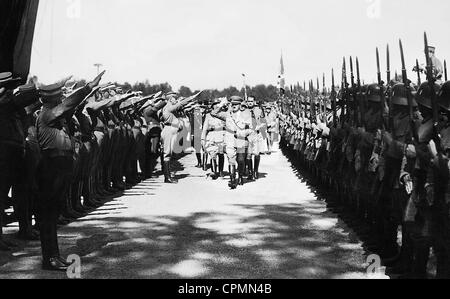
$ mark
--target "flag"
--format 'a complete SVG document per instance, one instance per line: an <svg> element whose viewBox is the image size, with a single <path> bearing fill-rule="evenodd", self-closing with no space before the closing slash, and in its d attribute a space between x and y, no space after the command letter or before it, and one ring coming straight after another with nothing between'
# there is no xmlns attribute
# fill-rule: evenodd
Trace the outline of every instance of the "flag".
<svg viewBox="0 0 450 299"><path fill-rule="evenodd" d="M30 65L33 38L34 34L37 14L39 4L39 0L11 0L0 2L0 72L8 71L12 71L14 75L19 76L25 81L28 76Z"/></svg>

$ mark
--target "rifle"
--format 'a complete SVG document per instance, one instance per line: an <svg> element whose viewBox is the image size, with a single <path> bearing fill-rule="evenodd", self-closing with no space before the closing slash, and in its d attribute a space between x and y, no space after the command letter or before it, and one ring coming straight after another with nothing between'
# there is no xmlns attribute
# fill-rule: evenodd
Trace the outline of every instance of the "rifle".
<svg viewBox="0 0 450 299"><path fill-rule="evenodd" d="M358 102L359 106L360 116L359 121L360 119L360 123L364 128L366 127L364 118L365 112L364 102L362 101L362 97L361 90L362 92L360 76L360 71L359 60L357 56L356 59L356 63L357 77L357 81L356 86L357 84L357 90Z"/></svg>
<svg viewBox="0 0 450 299"><path fill-rule="evenodd" d="M418 59L416 59L416 68L418 79L418 86L422 85L421 84L421 82L420 69Z"/></svg>
<svg viewBox="0 0 450 299"><path fill-rule="evenodd" d="M389 98L389 115L388 113L389 121L389 129L392 130L394 129L394 122L392 113L393 109L392 99L390 98L391 94L391 80L390 61L390 56L389 43L387 46L387 88L386 93ZM398 80L397 76L397 72L396 71L395 78L396 83Z"/></svg>
<svg viewBox="0 0 450 299"><path fill-rule="evenodd" d="M447 73L447 63L445 59L444 61L444 68L445 82L449 81L448 80Z"/></svg>
<svg viewBox="0 0 450 299"><path fill-rule="evenodd" d="M406 67L404 54L402 42L400 38L399 42L401 55L402 67L402 78L404 85L406 89L406 94L408 102L409 110L409 117L411 129L411 133L414 137L417 141L418 140L414 122L414 118L413 103L412 95L410 91L411 90L410 81L408 80ZM432 88L433 89L434 85Z"/></svg>
<svg viewBox="0 0 450 299"><path fill-rule="evenodd" d="M331 98L332 102L333 118L333 125L336 129L337 125L337 104L336 99L335 82L334 73L334 69L332 69L332 83Z"/></svg>
<svg viewBox="0 0 450 299"><path fill-rule="evenodd" d="M435 85L436 79L433 72L433 62L429 54L429 50L428 39L425 31L424 36L425 51L426 61L427 79L431 92L431 98L433 114L434 134L434 140L436 144L439 153L440 148L440 144L439 131L440 133L439 124L439 109L438 104L436 100L436 92L434 87Z"/></svg>
<svg viewBox="0 0 450 299"><path fill-rule="evenodd" d="M314 95L315 91L314 88L314 84L312 80L311 79L310 87L311 85L310 91L311 89L310 96L310 119L311 123L315 122L315 100Z"/></svg>
<svg viewBox="0 0 450 299"><path fill-rule="evenodd" d="M383 115L385 115L386 109L386 96L385 92L384 83L382 80L381 72L380 61L379 50L377 46L376 51L377 70L378 84L378 85L380 89L380 94L381 102L380 100L382 116ZM387 129L385 128L388 127L385 123L385 121L383 121L383 131Z"/></svg>
<svg viewBox="0 0 450 299"><path fill-rule="evenodd" d="M317 76L317 94L319 95L320 88L319 79Z"/></svg>
<svg viewBox="0 0 450 299"><path fill-rule="evenodd" d="M345 57L343 58L342 77L342 89L343 113L344 118L343 116L341 120L342 121L347 121L349 111L347 98L348 86L346 68L346 64Z"/></svg>
<svg viewBox="0 0 450 299"><path fill-rule="evenodd" d="M355 126L359 127L358 118L358 111L357 107L358 107L356 90L354 73L353 68L353 61L351 55L350 57L350 61L351 81L351 89L353 100L353 121Z"/></svg>
<svg viewBox="0 0 450 299"><path fill-rule="evenodd" d="M387 54L387 83L385 83L389 86L391 84L390 80L391 82L391 78L390 61L390 54L389 45L388 43L386 52Z"/></svg>
<svg viewBox="0 0 450 299"><path fill-rule="evenodd" d="M326 123L327 123L327 101L326 96L327 92L326 88L325 73L323 73L323 90L322 95L323 113L323 122Z"/></svg>

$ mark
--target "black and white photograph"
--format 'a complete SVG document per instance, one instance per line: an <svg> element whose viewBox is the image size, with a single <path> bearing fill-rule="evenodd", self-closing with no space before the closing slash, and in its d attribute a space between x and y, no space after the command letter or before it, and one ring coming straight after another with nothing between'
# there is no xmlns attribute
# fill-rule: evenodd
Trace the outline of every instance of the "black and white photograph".
<svg viewBox="0 0 450 299"><path fill-rule="evenodd" d="M446 66L450 56L450 1L446 0L69 0L0 0L0 280L171 280L170 294L203 297L218 295L273 295L280 291L274 280L450 280L450 83Z"/></svg>

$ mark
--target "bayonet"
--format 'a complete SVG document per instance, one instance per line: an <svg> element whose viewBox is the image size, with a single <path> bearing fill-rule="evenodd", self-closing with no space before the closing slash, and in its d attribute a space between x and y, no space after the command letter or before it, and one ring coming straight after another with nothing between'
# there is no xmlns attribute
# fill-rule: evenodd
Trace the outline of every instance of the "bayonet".
<svg viewBox="0 0 450 299"><path fill-rule="evenodd" d="M380 61L379 50L377 46L376 50L376 54L377 68L378 83L381 87L383 85L382 80L381 74Z"/></svg>
<svg viewBox="0 0 450 299"><path fill-rule="evenodd" d="M413 106L413 102L412 95L410 91L411 87L410 85L410 81L408 80L406 66L404 54L403 45L401 39L400 38L399 42L402 66L402 78L404 85L406 89L406 94L408 103L409 111L409 116L411 133L416 139L417 141L417 134L414 123Z"/></svg>
<svg viewBox="0 0 450 299"><path fill-rule="evenodd" d="M314 84L312 79L310 82L310 91L311 89L310 96L310 120L312 124L314 121L315 111L314 94Z"/></svg>
<svg viewBox="0 0 450 299"><path fill-rule="evenodd" d="M347 120L348 112L348 106L347 95L348 89L347 78L346 61L344 56L343 60L342 77L342 100L343 104L342 105L343 113L344 117L342 117L342 121L346 121Z"/></svg>
<svg viewBox="0 0 450 299"><path fill-rule="evenodd" d="M444 62L444 74L445 78L444 76L446 82L448 81L447 70L447 63L445 59Z"/></svg>
<svg viewBox="0 0 450 299"><path fill-rule="evenodd" d="M433 62L429 54L429 47L428 40L426 32L424 34L425 53L427 66L426 65L427 73L427 78L428 84L430 88L431 94L431 99L433 114L433 119L435 131L435 136L438 136L439 132L438 124L439 120L439 109L438 104L436 101L436 92L434 86L435 86L436 78L434 77L433 68L434 70ZM439 142L438 138L435 138L435 142ZM438 147L440 143L437 143Z"/></svg>
<svg viewBox="0 0 450 299"><path fill-rule="evenodd" d="M364 102L362 101L361 88L360 68L359 61L358 57L356 57L356 61L357 81L357 87L358 105L360 113L358 116L358 119L363 126L363 127L367 127L365 125L365 118L364 120L365 111Z"/></svg>
<svg viewBox="0 0 450 299"><path fill-rule="evenodd" d="M350 63L351 83L351 90L353 101L353 117L354 125L359 126L358 121L358 110L357 95L356 90L354 73L353 64L353 60L351 56L350 57Z"/></svg>
<svg viewBox="0 0 450 299"><path fill-rule="evenodd" d="M389 87L391 79L390 60L390 56L389 43L387 46L387 81L386 83Z"/></svg>
<svg viewBox="0 0 450 299"><path fill-rule="evenodd" d="M334 69L332 69L332 84L331 97L332 101L333 119L333 124L336 129L337 126L337 106L336 99L335 82L334 73Z"/></svg>
<svg viewBox="0 0 450 299"><path fill-rule="evenodd" d="M357 85L359 89L361 87L360 72L359 61L358 57L356 57L356 61L357 77Z"/></svg>
<svg viewBox="0 0 450 299"><path fill-rule="evenodd" d="M325 73L323 73L323 95L325 96L327 92L326 85Z"/></svg>
<svg viewBox="0 0 450 299"><path fill-rule="evenodd" d="M416 59L416 68L418 79L418 86L422 85L421 84L421 82L420 69L418 59Z"/></svg>
<svg viewBox="0 0 450 299"><path fill-rule="evenodd" d="M380 101L382 114L384 117L386 110L386 96L385 92L384 83L382 80L380 63L380 59L379 50L377 46L376 51L377 70L378 84L380 89L380 93L381 103ZM386 128L385 122L386 121L383 121L383 124Z"/></svg>

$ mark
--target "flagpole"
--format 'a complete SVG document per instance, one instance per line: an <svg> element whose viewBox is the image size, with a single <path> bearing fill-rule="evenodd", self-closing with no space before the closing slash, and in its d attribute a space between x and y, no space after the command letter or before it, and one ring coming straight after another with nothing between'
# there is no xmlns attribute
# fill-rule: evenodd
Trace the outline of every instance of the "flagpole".
<svg viewBox="0 0 450 299"><path fill-rule="evenodd" d="M246 75L244 74L242 74L244 87L244 93L245 101L249 100L248 99L246 84Z"/></svg>

